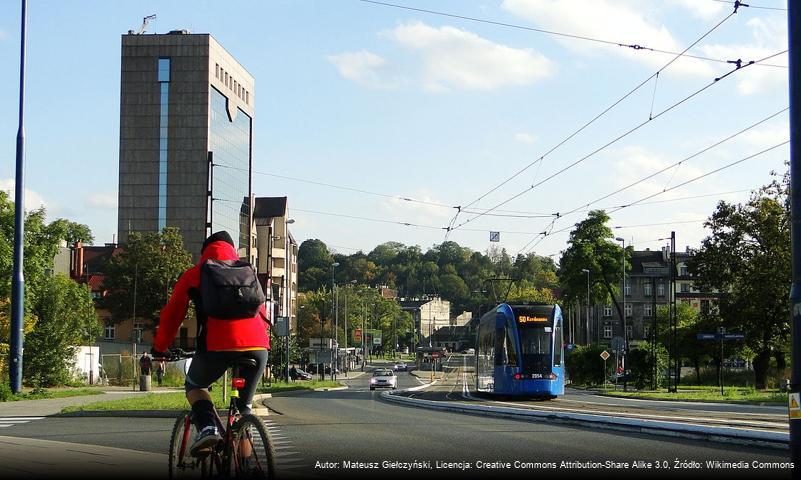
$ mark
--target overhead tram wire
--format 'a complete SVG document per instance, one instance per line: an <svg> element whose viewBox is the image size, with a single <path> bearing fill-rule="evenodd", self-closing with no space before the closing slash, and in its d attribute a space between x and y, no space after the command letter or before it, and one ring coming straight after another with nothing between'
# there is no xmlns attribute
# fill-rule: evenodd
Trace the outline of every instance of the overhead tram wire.
<svg viewBox="0 0 801 480"><path fill-rule="evenodd" d="M789 144L789 140L787 140L735 161L713 170L692 178L673 187L666 189L617 207L608 212L610 215L624 209L643 204L647 200L684 186L711 175L732 167L741 163L774 150L785 145ZM557 230L535 234L538 236L542 235L541 241L546 237L569 230L576 225L572 224ZM557 219L554 219L549 226L551 228ZM518 254L523 252L530 241ZM538 238L539 237L533 237L532 242ZM531 249L536 248L536 243Z"/></svg>
<svg viewBox="0 0 801 480"><path fill-rule="evenodd" d="M658 70L652 74L601 112L557 144L537 159L531 162L523 168L519 170L514 174L468 204L465 208L470 207L523 173L536 163L541 162L550 154L559 148L636 92L659 74L666 69L693 47L713 32L734 15L737 11L736 7L733 11ZM492 211L502 206L536 187L533 186L508 200L488 210L488 212ZM485 213L473 217L451 229L457 229L466 224L487 213ZM670 110L666 110L656 116L641 124L637 127L624 135L631 133L645 124ZM613 143L624 137L620 136ZM553 177L546 178L546 181ZM582 161L590 157L585 157ZM450 232L451 228L447 231Z"/></svg>
<svg viewBox="0 0 801 480"><path fill-rule="evenodd" d="M756 5L750 3L746 4L741 3L740 6L747 7L757 9L771 10L778 11L787 11L787 8L775 7L771 7ZM711 0L720 3L724 3L733 5L736 3L731 0Z"/></svg>
<svg viewBox="0 0 801 480"><path fill-rule="evenodd" d="M711 145L704 148L697 152L659 170L612 192L561 214L563 216L579 211L633 187L673 168L676 168L684 163L705 153L724 143L729 141L747 132L787 111L790 107L787 107L766 117Z"/></svg>
<svg viewBox="0 0 801 480"><path fill-rule="evenodd" d="M357 0L363 3L423 13L457 19L534 32L549 35L602 44L611 46L622 47L638 51L644 51L658 53L668 55L678 55L678 52L654 48L635 43L626 43L592 37L584 35L566 33L557 31L491 20L432 10L413 7L374 0ZM711 62L722 63L728 63L728 60L689 54L684 54L685 57ZM789 68L785 65L782 65L762 64L766 67ZM737 6L749 6L741 3ZM735 2L727 2L733 5Z"/></svg>
<svg viewBox="0 0 801 480"><path fill-rule="evenodd" d="M642 122L593 151L579 159L557 171L546 178L535 183L509 198L482 213L470 218L453 228L452 230L458 229L462 226L495 210L499 207L505 205L572 168L604 150L648 124L705 91L733 73L740 71L761 61L762 60L756 60L743 65L739 65L730 72L716 79L703 87L671 105L652 117ZM764 58L766 59L779 55L784 52L780 52ZM557 217L561 215L557 213Z"/></svg>

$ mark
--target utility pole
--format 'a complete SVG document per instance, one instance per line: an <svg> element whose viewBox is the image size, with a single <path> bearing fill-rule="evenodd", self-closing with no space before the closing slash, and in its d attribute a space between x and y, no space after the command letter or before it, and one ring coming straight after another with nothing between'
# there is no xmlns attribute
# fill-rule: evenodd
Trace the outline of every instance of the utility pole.
<svg viewBox="0 0 801 480"><path fill-rule="evenodd" d="M793 399L798 404L801 393L801 193L801 129L801 107L799 93L801 86L801 6L795 0L788 0L789 87L790 155L791 229L792 263L792 283L790 297L793 308L792 345L792 370L788 405L790 405L789 418L791 460L794 466L794 476L798 476L801 469L801 410L792 408Z"/></svg>
<svg viewBox="0 0 801 480"><path fill-rule="evenodd" d="M12 315L11 319L9 373L10 386L13 393L20 393L22 385L22 373L24 329L24 288L25 284L23 269L24 247L24 170L25 145L24 134L24 99L25 77L26 45L27 1L22 0L21 7L21 38L20 61L19 112L16 152L15 201L15 223L13 269L12 284Z"/></svg>
<svg viewBox="0 0 801 480"><path fill-rule="evenodd" d="M671 231L671 285L670 292L672 340L674 348L675 373L674 386L674 391L678 392L678 385L680 381L680 355L678 343L677 324L676 297L676 278L677 274L676 267L676 248L675 231Z"/></svg>

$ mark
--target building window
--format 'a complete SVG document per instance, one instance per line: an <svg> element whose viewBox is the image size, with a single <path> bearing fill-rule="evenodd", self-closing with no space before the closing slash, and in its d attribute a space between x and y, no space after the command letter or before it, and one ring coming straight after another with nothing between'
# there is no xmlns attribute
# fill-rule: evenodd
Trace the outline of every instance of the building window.
<svg viewBox="0 0 801 480"><path fill-rule="evenodd" d="M651 296L652 294L651 283L650 281L646 281L643 285L643 292L645 296Z"/></svg>
<svg viewBox="0 0 801 480"><path fill-rule="evenodd" d="M612 325L604 325L604 331L603 333L604 339L611 339L612 337Z"/></svg>
<svg viewBox="0 0 801 480"><path fill-rule="evenodd" d="M665 284L661 282L657 284L657 296L665 296Z"/></svg>
<svg viewBox="0 0 801 480"><path fill-rule="evenodd" d="M680 269L680 276L689 276L689 274L688 267L684 266L681 266Z"/></svg>
<svg viewBox="0 0 801 480"><path fill-rule="evenodd" d="M604 308L603 313L605 317L611 317L612 315L612 306L610 305L605 305Z"/></svg>
<svg viewBox="0 0 801 480"><path fill-rule="evenodd" d="M631 303L626 303L625 308L625 314L627 317L632 315L633 310L632 306L633 307Z"/></svg>
<svg viewBox="0 0 801 480"><path fill-rule="evenodd" d="M106 321L104 331L104 339L113 340L115 339L115 324L110 321Z"/></svg>
<svg viewBox="0 0 801 480"><path fill-rule="evenodd" d="M158 58L158 82L170 82L170 74L171 62L170 58Z"/></svg>
<svg viewBox="0 0 801 480"><path fill-rule="evenodd" d="M651 317L652 315L652 305L650 304L644 304L644 306L643 313L645 317Z"/></svg>
<svg viewBox="0 0 801 480"><path fill-rule="evenodd" d="M169 90L171 61L170 58L159 58L158 62L160 91L159 160L158 195L158 229L161 230L166 226L167 180L168 142Z"/></svg>
<svg viewBox="0 0 801 480"><path fill-rule="evenodd" d="M215 77L219 78L219 74L220 70L219 64L215 64Z"/></svg>
<svg viewBox="0 0 801 480"><path fill-rule="evenodd" d="M144 328L144 324L142 323L137 322L133 324L133 339L138 342L141 342L143 337Z"/></svg>
<svg viewBox="0 0 801 480"><path fill-rule="evenodd" d="M102 297L102 292L98 291L92 291L91 294L92 299L97 300L101 299Z"/></svg>
<svg viewBox="0 0 801 480"><path fill-rule="evenodd" d="M690 291L690 285L685 283L682 283L680 287L680 291L683 293L689 293Z"/></svg>
<svg viewBox="0 0 801 480"><path fill-rule="evenodd" d="M633 326L631 325L626 325L626 338L632 338Z"/></svg>
<svg viewBox="0 0 801 480"><path fill-rule="evenodd" d="M710 313L710 301L707 299L702 299L700 302L700 309L701 313L706 315Z"/></svg>
<svg viewBox="0 0 801 480"><path fill-rule="evenodd" d="M624 288L625 295L627 296L631 295L631 287L629 282L626 282Z"/></svg>
<svg viewBox="0 0 801 480"><path fill-rule="evenodd" d="M650 326L646 324L644 324L643 327L643 339L647 340L650 339Z"/></svg>

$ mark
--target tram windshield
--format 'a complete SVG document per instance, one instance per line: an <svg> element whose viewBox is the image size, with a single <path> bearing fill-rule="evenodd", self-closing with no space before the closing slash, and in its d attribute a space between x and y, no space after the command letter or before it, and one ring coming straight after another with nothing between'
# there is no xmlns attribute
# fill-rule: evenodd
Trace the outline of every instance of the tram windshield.
<svg viewBox="0 0 801 480"><path fill-rule="evenodd" d="M521 344L521 356L523 360L524 369L530 372L549 372L551 368L551 346L552 331L551 327L545 326L523 326L519 328L519 333Z"/></svg>

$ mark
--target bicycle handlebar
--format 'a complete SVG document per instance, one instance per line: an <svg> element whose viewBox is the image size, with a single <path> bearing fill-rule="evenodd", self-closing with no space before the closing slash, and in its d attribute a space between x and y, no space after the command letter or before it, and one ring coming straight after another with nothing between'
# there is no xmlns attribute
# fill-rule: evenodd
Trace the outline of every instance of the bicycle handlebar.
<svg viewBox="0 0 801 480"><path fill-rule="evenodd" d="M195 352L193 351L186 351L180 348L171 348L167 350L168 357L165 358L165 361L172 362L178 361L182 359L191 358L194 356Z"/></svg>

